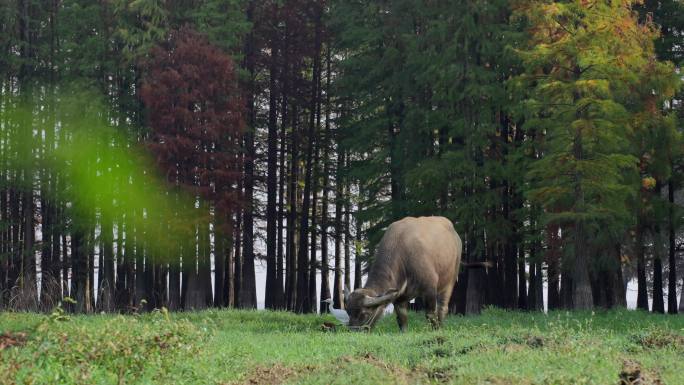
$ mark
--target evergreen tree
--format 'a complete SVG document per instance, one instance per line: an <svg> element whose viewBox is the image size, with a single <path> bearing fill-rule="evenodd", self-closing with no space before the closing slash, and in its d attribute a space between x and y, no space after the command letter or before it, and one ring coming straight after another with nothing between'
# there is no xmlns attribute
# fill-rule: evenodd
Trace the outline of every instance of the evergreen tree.
<svg viewBox="0 0 684 385"><path fill-rule="evenodd" d="M572 301L575 309L591 309L594 303L590 282L591 248L601 238L594 235L607 231L624 230L632 224L627 202L636 192L631 176L635 175L638 158L630 150L627 139L630 134L639 132L644 126L635 119L638 112L643 111L633 92L648 78L654 100L663 100L673 93L667 82L672 80L672 69L655 61L653 43L656 32L651 24L640 24L631 8L633 1L601 2L572 1L564 2L547 1L543 3L529 2L521 5L517 12L529 21L530 49L520 51L527 71L518 79L531 89L529 98L524 102L527 112L526 129L545 132L541 159L533 164L528 175L533 186L528 195L532 202L540 204L545 210L544 221L562 225L570 235L563 234L572 280Z"/></svg>

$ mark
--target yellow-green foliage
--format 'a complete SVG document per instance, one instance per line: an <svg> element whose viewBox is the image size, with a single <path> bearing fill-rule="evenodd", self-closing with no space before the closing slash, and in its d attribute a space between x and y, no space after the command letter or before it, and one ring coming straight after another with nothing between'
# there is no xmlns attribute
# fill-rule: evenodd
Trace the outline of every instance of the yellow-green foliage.
<svg viewBox="0 0 684 385"><path fill-rule="evenodd" d="M116 118L98 102L98 98L88 93L77 93L51 102L19 100L7 103L1 112L4 120L0 125L5 141L3 148L18 176L22 169L45 169L61 178L55 191L45 189L49 199L57 199L68 202L71 229L87 229L97 216L102 220L107 219L111 222L124 217L127 225L139 229L137 236L144 240L148 249L156 256L165 256L168 250L177 250L180 242L191 239L194 233L194 225L209 218L192 213L195 207L195 197L181 191L159 175L155 164L141 144L128 137L127 132L131 128L120 124L116 128L112 123ZM45 110L56 111L49 116Z"/></svg>

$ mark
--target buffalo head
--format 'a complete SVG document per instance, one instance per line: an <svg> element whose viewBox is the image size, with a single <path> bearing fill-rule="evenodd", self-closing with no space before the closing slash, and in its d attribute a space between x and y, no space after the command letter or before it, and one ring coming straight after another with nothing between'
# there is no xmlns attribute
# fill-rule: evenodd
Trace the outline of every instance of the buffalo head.
<svg viewBox="0 0 684 385"><path fill-rule="evenodd" d="M393 302L405 292L407 284L406 281L400 289L392 288L378 294L374 289L364 288L360 288L350 293L345 286L345 298L346 310L349 316L349 328L353 330L360 330L371 329L374 325L382 316L385 309L388 304Z"/></svg>

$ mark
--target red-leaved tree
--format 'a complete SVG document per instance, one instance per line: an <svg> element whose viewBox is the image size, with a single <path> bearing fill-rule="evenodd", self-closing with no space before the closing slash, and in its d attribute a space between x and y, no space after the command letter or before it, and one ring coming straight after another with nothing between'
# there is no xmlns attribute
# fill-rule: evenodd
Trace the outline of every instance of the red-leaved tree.
<svg viewBox="0 0 684 385"><path fill-rule="evenodd" d="M180 188L190 189L200 202L198 218L210 218L214 223L214 246L216 277L216 304L227 305L226 288L231 282L224 281L224 274L230 267L230 260L226 260L233 213L239 201L239 190L235 187L243 172L240 162L241 140L244 129L243 116L235 65L231 57L210 43L200 34L187 27L172 32L161 45L153 49L146 63L146 70L141 89L141 97L147 109L148 124L152 131L149 146L170 182ZM212 301L209 230L208 221L201 220L191 229L190 243L182 247L181 256L184 274L182 291L176 275L170 279L169 303L173 307L174 298L186 308L203 308Z"/></svg>

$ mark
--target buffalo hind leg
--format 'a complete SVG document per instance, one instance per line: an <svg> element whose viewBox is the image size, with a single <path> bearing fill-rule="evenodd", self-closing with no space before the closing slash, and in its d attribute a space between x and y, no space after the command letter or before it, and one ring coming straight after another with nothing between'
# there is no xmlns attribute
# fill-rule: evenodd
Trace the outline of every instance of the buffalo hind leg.
<svg viewBox="0 0 684 385"><path fill-rule="evenodd" d="M426 308L426 318L431 324L433 329L439 329L440 323L438 315L437 300L436 296L425 296L424 300Z"/></svg>
<svg viewBox="0 0 684 385"><path fill-rule="evenodd" d="M400 302L399 301L394 303L394 310L396 314L398 325L401 332L405 332L407 328L408 316L408 300L404 300Z"/></svg>
<svg viewBox="0 0 684 385"><path fill-rule="evenodd" d="M440 325L442 324L447 315L450 300L453 290L453 286L445 288L443 292L438 296L437 304L438 320Z"/></svg>

